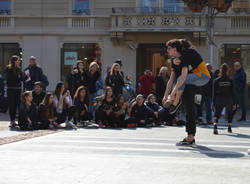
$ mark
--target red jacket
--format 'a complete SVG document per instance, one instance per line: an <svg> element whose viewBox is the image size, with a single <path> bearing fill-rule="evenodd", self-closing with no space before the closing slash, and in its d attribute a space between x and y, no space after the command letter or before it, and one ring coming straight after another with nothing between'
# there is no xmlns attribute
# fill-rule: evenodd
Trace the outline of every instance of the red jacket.
<svg viewBox="0 0 250 184"><path fill-rule="evenodd" d="M153 92L153 83L155 83L155 79L154 76L150 75L143 75L139 77L140 86L138 92L139 94L148 95Z"/></svg>

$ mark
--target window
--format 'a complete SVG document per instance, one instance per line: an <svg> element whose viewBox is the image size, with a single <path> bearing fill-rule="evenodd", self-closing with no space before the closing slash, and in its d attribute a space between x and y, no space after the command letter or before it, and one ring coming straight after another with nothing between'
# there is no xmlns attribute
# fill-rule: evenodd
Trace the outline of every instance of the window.
<svg viewBox="0 0 250 184"><path fill-rule="evenodd" d="M156 13L158 8L157 9L158 5L158 0L141 0L141 12L144 13Z"/></svg>
<svg viewBox="0 0 250 184"><path fill-rule="evenodd" d="M15 55L22 56L21 48L20 48L18 43L0 43L0 73L3 74L3 72L8 63L10 58L11 58L12 55Z"/></svg>
<svg viewBox="0 0 250 184"><path fill-rule="evenodd" d="M1 14L5 15L9 15L11 12L11 0L0 0L0 16Z"/></svg>
<svg viewBox="0 0 250 184"><path fill-rule="evenodd" d="M164 0L164 13L179 13L180 11L180 0Z"/></svg>
<svg viewBox="0 0 250 184"><path fill-rule="evenodd" d="M90 13L90 5L89 1L91 0L74 0L74 8L73 13L77 15L84 15L82 14L89 15Z"/></svg>
<svg viewBox="0 0 250 184"><path fill-rule="evenodd" d="M233 3L233 8L236 9L248 9L249 7L249 0L234 0Z"/></svg>
<svg viewBox="0 0 250 184"><path fill-rule="evenodd" d="M96 61L101 67L102 60L101 55L101 49L97 43L66 43L63 46L62 50L61 48L61 80L64 81L67 75L67 74L71 72L72 66L75 66L78 59L84 61L88 66L92 61L96 60Z"/></svg>

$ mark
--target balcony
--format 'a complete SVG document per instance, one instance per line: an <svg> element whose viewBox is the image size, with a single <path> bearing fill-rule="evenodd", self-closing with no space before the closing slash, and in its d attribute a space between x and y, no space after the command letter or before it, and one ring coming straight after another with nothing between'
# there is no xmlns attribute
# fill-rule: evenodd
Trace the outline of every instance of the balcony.
<svg viewBox="0 0 250 184"><path fill-rule="evenodd" d="M183 6L176 7L174 6L168 6L170 7L162 8L112 8L112 26L111 31L114 32L176 32L174 31L183 32L205 32L205 22L204 13L192 13L187 7Z"/></svg>

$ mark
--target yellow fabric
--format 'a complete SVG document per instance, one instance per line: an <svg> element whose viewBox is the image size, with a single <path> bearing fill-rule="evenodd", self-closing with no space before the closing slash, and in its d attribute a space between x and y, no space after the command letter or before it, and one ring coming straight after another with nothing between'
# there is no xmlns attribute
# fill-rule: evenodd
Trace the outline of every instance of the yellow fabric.
<svg viewBox="0 0 250 184"><path fill-rule="evenodd" d="M202 74L204 74L210 78L211 78L210 74L204 61L202 61L198 66L198 67L192 70L193 73L200 77L201 77Z"/></svg>

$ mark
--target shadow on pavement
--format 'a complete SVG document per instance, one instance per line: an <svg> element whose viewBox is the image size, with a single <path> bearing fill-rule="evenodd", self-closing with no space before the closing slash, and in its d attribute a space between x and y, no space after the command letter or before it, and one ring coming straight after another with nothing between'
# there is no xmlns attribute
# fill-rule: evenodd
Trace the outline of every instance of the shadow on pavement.
<svg viewBox="0 0 250 184"><path fill-rule="evenodd" d="M187 147L179 148L179 150L189 150L194 152L195 153L200 152L198 153L203 154L209 157L216 158L237 158L244 157L245 155L239 152L230 151L222 150L215 150L205 146L199 145L194 145L191 147Z"/></svg>

